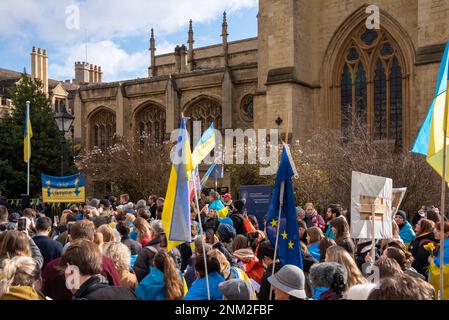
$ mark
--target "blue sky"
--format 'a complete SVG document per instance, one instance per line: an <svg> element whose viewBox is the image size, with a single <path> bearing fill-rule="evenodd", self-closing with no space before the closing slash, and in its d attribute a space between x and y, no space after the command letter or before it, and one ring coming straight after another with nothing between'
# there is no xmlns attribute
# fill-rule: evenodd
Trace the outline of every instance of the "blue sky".
<svg viewBox="0 0 449 320"><path fill-rule="evenodd" d="M102 66L105 81L114 81L146 76L150 58L148 50L150 29L154 28L156 40L157 54L172 52L177 44L186 44L189 18L193 20L195 47L220 43L222 12L227 10L229 41L257 36L257 0L107 0L81 0L77 1L65 0L1 0L0 5L1 16L0 23L0 67L20 71L25 67L30 70L30 54L32 46L46 48L49 56L49 78L61 80L74 78L74 62L85 60L85 50L87 42L88 62Z"/></svg>

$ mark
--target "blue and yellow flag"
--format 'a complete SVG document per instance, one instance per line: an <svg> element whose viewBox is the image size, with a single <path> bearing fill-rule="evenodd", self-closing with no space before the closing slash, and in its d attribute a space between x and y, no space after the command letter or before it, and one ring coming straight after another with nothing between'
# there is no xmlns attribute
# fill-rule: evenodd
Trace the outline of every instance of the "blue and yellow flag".
<svg viewBox="0 0 449 320"><path fill-rule="evenodd" d="M25 112L24 139L24 161L27 162L30 160L31 156L31 142L30 140L33 135L30 118L29 111L27 108Z"/></svg>
<svg viewBox="0 0 449 320"><path fill-rule="evenodd" d="M211 123L210 127L204 132L194 149L192 153L192 159L194 166L194 167L198 166L205 157L214 149L216 141L215 136L215 132L213 123Z"/></svg>
<svg viewBox="0 0 449 320"><path fill-rule="evenodd" d="M187 242L191 242L190 199L190 184L192 172L194 169L191 152L189 135L186 129L186 118L182 118L181 122L180 131L174 153L173 162L166 194L162 216L162 223L167 239L167 250L169 251L178 245Z"/></svg>
<svg viewBox="0 0 449 320"><path fill-rule="evenodd" d="M289 151L288 144L284 146L278 171L276 176L275 183L267 216L267 222L266 229L268 237L273 247L276 245L276 238L279 227L278 249L277 251L282 265L291 264L303 269L299 232L296 209L294 192L293 188L292 177L297 175L296 168ZM280 220L279 218L279 210L281 210Z"/></svg>
<svg viewBox="0 0 449 320"><path fill-rule="evenodd" d="M448 79L449 74L448 70L449 66L449 42L448 42L441 62L436 90L435 95L425 119L419 131L412 148L412 152L424 155L426 155L428 164L442 177L443 168L444 132L447 127L447 108L449 107L448 84L449 84ZM449 183L449 170L447 170L445 180ZM449 144L449 140L447 138L446 149Z"/></svg>

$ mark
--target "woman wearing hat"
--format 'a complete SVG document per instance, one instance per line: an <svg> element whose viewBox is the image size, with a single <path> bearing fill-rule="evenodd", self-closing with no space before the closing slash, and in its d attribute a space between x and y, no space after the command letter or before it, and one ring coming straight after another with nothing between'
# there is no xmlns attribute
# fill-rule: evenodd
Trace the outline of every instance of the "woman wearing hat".
<svg viewBox="0 0 449 320"><path fill-rule="evenodd" d="M269 283L271 284L274 290L275 298L277 300L306 300L307 298L305 290L305 277L303 271L299 267L292 265L287 264L281 268L278 272L268 278Z"/></svg>

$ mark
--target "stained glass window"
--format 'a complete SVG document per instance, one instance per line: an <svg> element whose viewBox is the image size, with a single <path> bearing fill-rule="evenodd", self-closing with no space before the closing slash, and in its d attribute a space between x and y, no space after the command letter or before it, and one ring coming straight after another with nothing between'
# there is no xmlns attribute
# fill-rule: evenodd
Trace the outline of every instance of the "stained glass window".
<svg viewBox="0 0 449 320"><path fill-rule="evenodd" d="M376 64L374 84L374 139L379 140L386 139L387 135L386 110L387 95L386 88L386 77L384 68L382 63L380 59L378 59Z"/></svg>

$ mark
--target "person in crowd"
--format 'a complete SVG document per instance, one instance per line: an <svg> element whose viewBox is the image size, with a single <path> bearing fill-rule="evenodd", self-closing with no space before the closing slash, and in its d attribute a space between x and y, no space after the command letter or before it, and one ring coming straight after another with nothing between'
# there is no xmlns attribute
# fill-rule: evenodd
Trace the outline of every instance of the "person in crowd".
<svg viewBox="0 0 449 320"><path fill-rule="evenodd" d="M300 221L304 221L305 217L306 214L304 209L299 206L296 207L297 215L297 219L298 223Z"/></svg>
<svg viewBox="0 0 449 320"><path fill-rule="evenodd" d="M350 228L348 222L344 216L340 216L330 221L332 230L335 235L335 240L336 244L340 246L346 250L353 258L355 254L355 245L350 236Z"/></svg>
<svg viewBox="0 0 449 320"><path fill-rule="evenodd" d="M254 295L254 290L250 283L242 279L230 279L232 280L225 281L219 284L219 288L223 296L223 300L251 300Z"/></svg>
<svg viewBox="0 0 449 320"><path fill-rule="evenodd" d="M233 251L234 257L238 259L238 265L242 267L240 268L245 271L249 278L253 279L255 281L260 285L265 271L264 267L259 261L251 248L244 248Z"/></svg>
<svg viewBox="0 0 449 320"><path fill-rule="evenodd" d="M40 292L41 284L41 269L35 259L27 256L15 256L10 259L5 259L3 262L3 268L1 272L0 283L0 300L46 300L45 296Z"/></svg>
<svg viewBox="0 0 449 320"><path fill-rule="evenodd" d="M72 299L72 292L67 289L64 277L64 274L59 271L60 270L59 266L63 255L71 246L82 240L90 241L99 251L100 249L97 245L93 243L94 239L95 229L93 222L86 220L82 220L73 224L70 229L69 240L70 246L64 251L62 256L49 262L44 269L42 277L43 279L43 285L42 290L45 295L55 300L68 300ZM117 271L111 259L107 257L103 256L101 266L102 266L101 273L107 280L110 285L120 286L121 284L120 276Z"/></svg>
<svg viewBox="0 0 449 320"><path fill-rule="evenodd" d="M139 199L135 205L135 209L137 213L140 209L148 209L147 206L147 201L143 199Z"/></svg>
<svg viewBox="0 0 449 320"><path fill-rule="evenodd" d="M195 260L195 270L197 279L193 283L189 290L183 299L186 300L208 300L208 292L206 284L206 275L205 264L203 256L197 256ZM222 300L223 296L219 288L219 284L226 280L224 278L220 273L220 266L219 262L215 257L207 256L206 260L208 280L210 291L210 300Z"/></svg>
<svg viewBox="0 0 449 320"><path fill-rule="evenodd" d="M307 300L307 296L305 290L305 277L303 271L299 267L292 265L286 264L288 265L283 266L279 271L269 277L268 278L268 282L274 287L275 300Z"/></svg>
<svg viewBox="0 0 449 320"><path fill-rule="evenodd" d="M143 247L134 264L134 269L136 273L137 278L139 282L143 280L148 274L151 266L153 266L153 260L156 253L162 249L166 250L162 246L162 241L166 236L163 229L161 220L155 220L151 222L152 236L151 241L147 245ZM174 259L179 270L181 267L181 255L178 249L176 247L170 251L170 254Z"/></svg>
<svg viewBox="0 0 449 320"><path fill-rule="evenodd" d="M120 199L119 201L120 203L118 204L123 205L124 205L128 204L130 199L129 194L121 194L119 198Z"/></svg>
<svg viewBox="0 0 449 320"><path fill-rule="evenodd" d="M64 276L67 284L73 294L73 300L136 300L137 298L134 292L128 288L110 285L105 277L101 275L102 269L102 264L104 264L104 257L101 252L99 247L89 240L82 239L72 244L62 255L58 264L59 269L64 270ZM75 281L71 282L74 276L74 271L73 266L77 268L79 285ZM73 284L72 288L69 284Z"/></svg>
<svg viewBox="0 0 449 320"><path fill-rule="evenodd" d="M254 215L248 215L248 218L249 220L256 230L261 230L259 224L257 217Z"/></svg>
<svg viewBox="0 0 449 320"><path fill-rule="evenodd" d="M112 210L114 210L115 212L117 205L117 198L113 195L109 195L108 197L104 197L108 199L111 205Z"/></svg>
<svg viewBox="0 0 449 320"><path fill-rule="evenodd" d="M224 207L225 205L228 209L228 212L232 212L233 210L233 204L232 195L229 193L227 193L222 196Z"/></svg>
<svg viewBox="0 0 449 320"><path fill-rule="evenodd" d="M94 236L94 240L93 242L98 245L101 250L102 248L104 243L103 238L103 234L101 232L95 231Z"/></svg>
<svg viewBox="0 0 449 320"><path fill-rule="evenodd" d="M346 284L348 289L354 285L365 284L368 282L363 276L353 258L345 249L337 245L328 248L326 255L325 262L334 262L338 263L346 268L347 272L347 280Z"/></svg>
<svg viewBox="0 0 449 320"><path fill-rule="evenodd" d="M158 197L158 200L157 198L156 202L158 208L163 208L165 200L163 197Z"/></svg>
<svg viewBox="0 0 449 320"><path fill-rule="evenodd" d="M142 246L143 247L147 246L151 241L153 237L152 232L150 225L145 219L141 218L137 218L134 222L134 226L136 229L138 236L138 241Z"/></svg>
<svg viewBox="0 0 449 320"><path fill-rule="evenodd" d="M307 230L307 244L308 252L318 261L320 261L320 258L319 243L324 237L323 233L320 228L316 227L312 227Z"/></svg>
<svg viewBox="0 0 449 320"><path fill-rule="evenodd" d="M383 255L389 258L396 260L405 274L414 277L424 280L427 278L419 273L412 267L413 258L411 253L407 251L404 247L400 248L394 247L388 247L384 250Z"/></svg>
<svg viewBox="0 0 449 320"><path fill-rule="evenodd" d="M257 296L259 300L269 300L270 291L271 289L271 285L267 279L272 275L273 271L273 266L276 274L280 270L282 266L278 258L276 258L276 263L273 262L274 254L274 249L269 240L266 240L261 243L257 252L257 257L264 267L265 268L265 272L262 278L259 292L258 292Z"/></svg>
<svg viewBox="0 0 449 320"><path fill-rule="evenodd" d="M60 223L60 227L58 227L58 234L55 240L59 242L64 246L68 243L69 236L68 227L69 229L69 224L73 224L77 221L76 217L72 212L71 210L64 210L61 216Z"/></svg>
<svg viewBox="0 0 449 320"><path fill-rule="evenodd" d="M433 221L436 224L434 225L439 225L440 223L440 216L439 209L432 206L431 209L430 207L426 213L426 218L429 220Z"/></svg>
<svg viewBox="0 0 449 320"><path fill-rule="evenodd" d="M411 243L408 249L411 253L414 259L411 266L419 273L428 278L429 259L430 253L425 247L432 243L436 246L436 241L435 236L433 232L435 225L433 221L426 219L421 219L416 223L415 228L416 235L414 240Z"/></svg>
<svg viewBox="0 0 449 320"><path fill-rule="evenodd" d="M334 245L336 245L336 243L333 239L327 238L323 238L319 243L318 247L319 247L320 254L320 258L319 262L324 262L326 257L326 255L328 248Z"/></svg>
<svg viewBox="0 0 449 320"><path fill-rule="evenodd" d="M321 215L318 214L314 207L313 203L306 203L305 206L305 216L303 221L306 222L307 229L314 226L319 227L323 232L326 226L324 220Z"/></svg>
<svg viewBox="0 0 449 320"><path fill-rule="evenodd" d="M373 289L369 295L367 300L433 300L435 292L433 287L426 282L416 278L414 278L404 274L398 274L394 276L383 278L377 287Z"/></svg>
<svg viewBox="0 0 449 320"><path fill-rule="evenodd" d="M398 226L400 231L399 232L400 237L403 241L407 248L412 241L415 237L415 233L410 223L408 222L406 213L402 210L398 210L394 218L394 219Z"/></svg>
<svg viewBox="0 0 449 320"><path fill-rule="evenodd" d="M204 250L208 255L208 252L212 250L212 246L205 242L205 237L203 236L198 236L194 241L194 248L192 257L187 261L187 265L186 269L184 273L184 278L189 289L191 287L192 283L196 280L195 265L196 261L199 256L203 256L203 247L204 245Z"/></svg>
<svg viewBox="0 0 449 320"><path fill-rule="evenodd" d="M397 275L401 275L405 274L398 262L395 260L386 256L387 255L382 255L379 259L375 261L374 265L378 268L379 272L378 274L380 279L386 278L389 277L393 277Z"/></svg>
<svg viewBox="0 0 449 320"><path fill-rule="evenodd" d="M414 213L412 220L412 221L413 226L417 226L415 225L422 219L426 219L427 217L427 206L425 205L423 205L418 211Z"/></svg>
<svg viewBox="0 0 449 320"><path fill-rule="evenodd" d="M342 212L342 207L338 204L330 204L327 208L326 214L325 215L326 225L325 234L324 232L325 237L330 238L335 240L335 235L332 230L332 228L330 222L334 219L340 216Z"/></svg>
<svg viewBox="0 0 449 320"><path fill-rule="evenodd" d="M12 230L8 230L1 234L0 249L0 271L2 267L3 260L12 258L16 256L24 256L31 257L36 260L38 265L41 270L44 263L44 259L39 249L26 230L22 231Z"/></svg>
<svg viewBox="0 0 449 320"><path fill-rule="evenodd" d="M134 273L130 272L131 268L130 264L131 260L131 252L127 246L120 242L109 242L104 245L102 250L104 256L109 257L113 261L114 265L120 276L121 286L135 291L137 284L137 279Z"/></svg>
<svg viewBox="0 0 449 320"><path fill-rule="evenodd" d="M340 264L335 262L323 262L312 266L310 272L310 279L313 292L313 296L311 298L315 300L340 300L343 298L343 294L346 290L347 286L347 278L348 276L346 268Z"/></svg>
<svg viewBox="0 0 449 320"><path fill-rule="evenodd" d="M26 219L27 221L27 226L28 234L32 237L34 236L36 232L35 223L36 215L35 211L30 208L25 208L22 213L22 217Z"/></svg>
<svg viewBox="0 0 449 320"><path fill-rule="evenodd" d="M124 221L120 221L117 225L116 228L119 233L121 238L120 241L129 248L132 256L136 256L140 253L142 249L142 245L138 242L130 238L130 228L129 224Z"/></svg>
<svg viewBox="0 0 449 320"><path fill-rule="evenodd" d="M244 202L240 200L236 200L233 205L233 209L230 214L229 216L232 220L233 221L233 225L236 231L236 234L241 235L246 235L247 231L244 225L244 215L245 207Z"/></svg>
<svg viewBox="0 0 449 320"><path fill-rule="evenodd" d="M155 219L156 217L157 203L156 205L157 196L155 195L150 195L148 199L148 204L151 218Z"/></svg>
<svg viewBox="0 0 449 320"><path fill-rule="evenodd" d="M97 232L101 233L103 237L103 243L106 244L110 242L115 241L115 237L113 231L113 230L109 225L105 224L97 228Z"/></svg>
<svg viewBox="0 0 449 320"><path fill-rule="evenodd" d="M21 217L21 215L19 213L15 212L12 213L11 212L8 218L8 221L13 224L14 224L14 230L17 226L18 221Z"/></svg>
<svg viewBox="0 0 449 320"><path fill-rule="evenodd" d="M37 234L33 238L33 240L39 249L44 259L42 269L47 265L47 263L61 256L63 248L62 244L59 242L50 238L49 235L52 229L52 222L50 218L46 217L42 217L37 219L36 224L36 228Z"/></svg>
<svg viewBox="0 0 449 320"><path fill-rule="evenodd" d="M142 300L181 300L184 296L185 292L184 281L182 273L178 271L172 256L166 252L162 251L156 254L153 261L154 266L151 266L149 274L136 286L136 293L137 297Z"/></svg>
<svg viewBox="0 0 449 320"><path fill-rule="evenodd" d="M298 226L300 241L305 244L307 244L307 231L308 229L305 221L301 220L303 221L298 221Z"/></svg>
<svg viewBox="0 0 449 320"><path fill-rule="evenodd" d="M15 224L8 221L9 215L9 213L7 207L3 205L0 205L0 233L9 230L13 230L17 227L16 226Z"/></svg>
<svg viewBox="0 0 449 320"><path fill-rule="evenodd" d="M210 203L208 199L209 195L209 191L206 189L202 189L200 194L199 205L200 210L202 210L207 204L207 207Z"/></svg>
<svg viewBox="0 0 449 320"><path fill-rule="evenodd" d="M449 300L449 222L445 221L444 224L444 233L442 234L440 229L440 225L436 225L434 230L435 238L439 243L441 238L443 240L444 250L442 258L441 252L441 248L438 248L436 255L429 257L429 281L435 289L435 293L438 294L440 287L440 263L443 267L443 300Z"/></svg>
<svg viewBox="0 0 449 320"><path fill-rule="evenodd" d="M138 219L139 217L144 219L148 222L150 223L152 219L151 220L151 215L150 210L143 207L142 207L137 210L137 215Z"/></svg>
<svg viewBox="0 0 449 320"><path fill-rule="evenodd" d="M242 235L236 235L232 243L232 252L236 251L240 249L244 249L249 247L248 240L248 239L246 236Z"/></svg>
<svg viewBox="0 0 449 320"><path fill-rule="evenodd" d="M217 249L223 253L230 262L232 262L232 255L233 251L232 250L232 244L233 240L236 235L235 229L232 225L225 223L220 223L220 224L217 231L218 243L214 244L212 248Z"/></svg>

